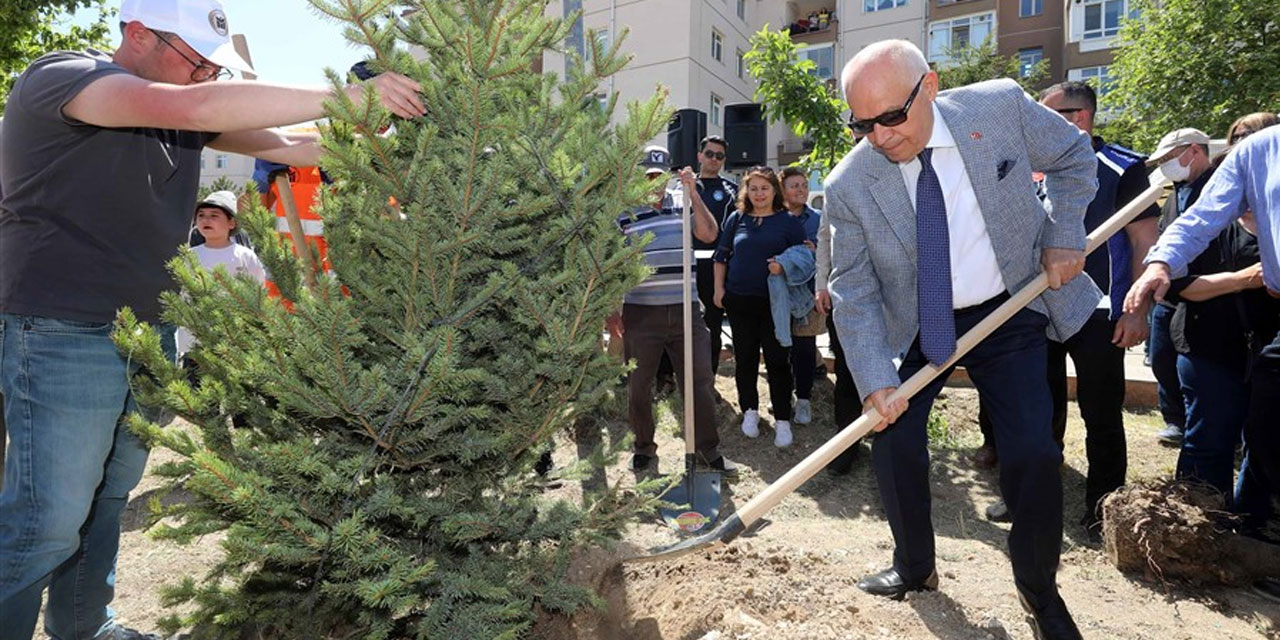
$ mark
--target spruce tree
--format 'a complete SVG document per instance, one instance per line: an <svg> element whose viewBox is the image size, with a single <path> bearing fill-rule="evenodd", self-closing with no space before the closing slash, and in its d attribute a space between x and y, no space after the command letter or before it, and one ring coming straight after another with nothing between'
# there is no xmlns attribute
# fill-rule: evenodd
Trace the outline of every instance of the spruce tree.
<svg viewBox="0 0 1280 640"><path fill-rule="evenodd" d="M219 539L226 556L204 575L167 588L166 601L188 607L169 627L192 626L195 638L516 638L528 636L536 610L571 611L592 597L563 579L574 551L617 539L636 509L653 506L646 496L607 488L576 503L549 497L531 468L557 432L596 409L614 390L623 368L599 348L603 321L646 273L637 247L627 247L616 226L617 213L642 201L648 189L637 167L643 145L663 128L669 115L660 91L611 126L615 98L599 105L602 81L626 64L615 45L575 64L565 78L535 70L544 51L562 48L570 23L546 15L546 0L312 0L318 12L345 23L347 39L372 48L374 71L397 71L421 82L428 115L411 121L395 119L367 92L363 100L336 99L328 106L323 167L336 182L319 199L334 275L305 288L300 263L271 229L269 214L259 207L242 216L288 305L249 279L203 271L189 252L170 264L181 291L165 297L165 321L192 329L200 375L194 387L162 355L157 334L122 310L115 338L124 353L144 368L134 385L142 400L171 409L191 424L162 427L134 417L132 426L152 443L181 454L158 472L191 498L157 512L156 535L185 543Z"/></svg>

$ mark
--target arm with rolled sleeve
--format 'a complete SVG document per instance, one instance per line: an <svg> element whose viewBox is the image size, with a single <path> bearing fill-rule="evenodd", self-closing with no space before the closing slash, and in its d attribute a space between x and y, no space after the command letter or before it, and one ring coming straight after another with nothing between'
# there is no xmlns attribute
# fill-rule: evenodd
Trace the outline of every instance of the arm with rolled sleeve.
<svg viewBox="0 0 1280 640"><path fill-rule="evenodd" d="M1247 190L1248 172L1241 162L1241 155L1238 148L1229 154L1207 183L1196 202L1164 231L1146 258L1145 263L1161 262L1168 265L1171 277L1178 278L1186 275L1189 263L1197 256L1202 253L1211 241L1244 210Z"/></svg>
<svg viewBox="0 0 1280 640"><path fill-rule="evenodd" d="M837 313L833 314L842 348L846 354L859 354L854 358L847 358L846 362L862 400L875 391L900 385L901 381L886 339L888 333L885 323L880 285L866 247L866 236L856 217L836 191L828 188L824 216L831 224L831 271L828 285Z"/></svg>
<svg viewBox="0 0 1280 640"><path fill-rule="evenodd" d="M1049 207L1049 219L1041 233L1041 247L1082 250L1087 246L1084 219L1087 209L1097 190L1097 159L1088 136L1054 112L1040 105L1023 92L1019 109L1023 135L1032 170L1045 173Z"/></svg>

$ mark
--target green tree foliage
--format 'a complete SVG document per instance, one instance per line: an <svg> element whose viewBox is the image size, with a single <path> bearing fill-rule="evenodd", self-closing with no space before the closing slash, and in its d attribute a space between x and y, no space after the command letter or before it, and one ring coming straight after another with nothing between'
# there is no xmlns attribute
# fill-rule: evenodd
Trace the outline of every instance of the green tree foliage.
<svg viewBox="0 0 1280 640"><path fill-rule="evenodd" d="M82 50L88 47L105 47L109 42L112 29L110 21L116 10L108 7L105 0L5 0L0 6L0 68L0 111L2 111L14 80L30 63L45 53L57 50ZM88 9L96 12L97 19L87 26L71 25L70 18L72 12Z"/></svg>
<svg viewBox="0 0 1280 640"><path fill-rule="evenodd" d="M812 149L795 164L827 173L852 147L853 140L841 117L848 108L837 87L818 78L814 61L798 59L798 48L786 30L773 31L767 26L751 38L752 49L744 55L748 71L757 81L755 99L765 105L765 113L770 122L784 121L796 135L811 141Z"/></svg>
<svg viewBox="0 0 1280 640"><path fill-rule="evenodd" d="M997 53L995 41L990 36L979 47L957 47L949 50L949 60L937 66L940 90L944 90L993 79L1006 78L1014 79L1028 91L1033 93L1044 81L1048 75L1048 61L1043 59L1030 69L1025 75L1021 73L1021 64L1017 56L1002 56Z"/></svg>
<svg viewBox="0 0 1280 640"><path fill-rule="evenodd" d="M390 14L388 0L311 0L320 12L345 24L349 39L373 49L375 70L395 70L420 81L428 115L410 122L396 119L375 103L372 89L358 102L340 98L329 104L322 165L336 183L319 198L336 279L321 278L315 289L291 288L289 309L249 279L202 271L188 253L171 263L183 292L165 296L166 321L190 328L200 343L190 355L200 365L198 388L162 358L158 336L122 310L116 343L149 373L134 380L137 393L182 415L195 429L132 422L148 441L181 454L159 473L193 497L158 513L157 535L183 542L220 531L226 556L201 579L188 579L166 591L168 602L189 607L168 625L192 625L195 638L525 638L537 610L570 611L593 597L563 580L574 551L616 539L636 509L652 507L648 492L624 493L607 487L576 502L546 495L531 468L553 435L609 398L623 369L599 348L603 321L647 274L637 247L628 247L616 227L616 213L642 201L650 188L637 165L644 144L666 126L664 94L628 106L622 124L610 125L616 97L603 109L583 109L625 63L615 44L562 78L530 71L543 52L561 46L570 23L546 16L546 0L417 0L408 15ZM246 216L260 246L276 242L260 206ZM302 269L296 259L269 264L276 282ZM585 466L600 466L614 451L600 450ZM406 53L409 46L426 54L420 61Z"/></svg>
<svg viewBox="0 0 1280 640"><path fill-rule="evenodd" d="M197 191L197 201L202 200L211 193L224 190L239 194L246 190L247 185L238 185L227 176L220 176L215 179L207 186L201 186Z"/></svg>
<svg viewBox="0 0 1280 640"><path fill-rule="evenodd" d="M1123 22L1119 37L1122 44L1109 71L1116 84L1103 100L1104 107L1115 108L1117 124L1132 131L1135 148L1151 149L1164 133L1180 127L1197 127L1213 136L1223 136L1233 119L1252 112L1280 110L1280 14L1280 2L1248 0L1133 0L1142 18Z"/></svg>

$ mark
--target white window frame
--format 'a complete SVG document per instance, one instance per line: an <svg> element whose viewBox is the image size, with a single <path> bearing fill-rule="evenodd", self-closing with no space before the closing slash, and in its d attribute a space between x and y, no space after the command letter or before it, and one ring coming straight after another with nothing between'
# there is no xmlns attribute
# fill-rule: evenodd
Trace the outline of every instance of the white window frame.
<svg viewBox="0 0 1280 640"><path fill-rule="evenodd" d="M1096 51L1112 48L1118 35L1119 25L1109 30L1105 24L1106 14L1105 10L1107 2L1116 0L1080 0L1082 1L1069 3L1069 18L1070 36L1068 42L1077 43L1081 52ZM1086 32L1085 23L1085 16L1087 8L1093 6L1097 6L1101 12L1102 23L1100 28ZM1123 2L1121 9L1121 20L1137 18L1137 12L1133 2L1129 0L1118 0ZM1112 31L1112 35L1106 34Z"/></svg>
<svg viewBox="0 0 1280 640"><path fill-rule="evenodd" d="M216 154L214 160L216 169L226 169L229 165L229 156L226 154Z"/></svg>
<svg viewBox="0 0 1280 640"><path fill-rule="evenodd" d="M738 17L743 20L746 21L746 0L737 0L736 12Z"/></svg>
<svg viewBox="0 0 1280 640"><path fill-rule="evenodd" d="M870 13L889 10L896 8L907 6L908 0L863 0L863 13ZM889 3L891 6L879 6L883 3Z"/></svg>
<svg viewBox="0 0 1280 640"><path fill-rule="evenodd" d="M1018 50L1019 72L1019 77L1027 77L1030 68L1035 65L1044 60L1044 47L1033 47ZM1036 60L1028 64L1024 55L1033 53L1038 53Z"/></svg>
<svg viewBox="0 0 1280 640"><path fill-rule="evenodd" d="M835 52L835 42L824 43L799 47L796 52L799 59L808 59L800 57L805 53L822 49L830 49L832 58L831 75L824 76L819 73L818 77L823 80L828 80L834 78L838 72L836 68L837 62Z"/></svg>
<svg viewBox="0 0 1280 640"><path fill-rule="evenodd" d="M711 92L709 105L710 109L709 114L710 123L719 127L722 122L723 98Z"/></svg>
<svg viewBox="0 0 1280 640"><path fill-rule="evenodd" d="M723 62L724 35L714 28L712 29L711 46L711 58L717 61Z"/></svg>
<svg viewBox="0 0 1280 640"><path fill-rule="evenodd" d="M1101 96L1110 91L1114 85L1115 79L1110 74L1109 69L1110 65L1097 65L1099 66L1081 67L1068 70L1067 79L1071 81L1080 81L1097 80L1096 89L1098 95Z"/></svg>
<svg viewBox="0 0 1280 640"><path fill-rule="evenodd" d="M934 53L934 45L933 41L935 30L945 28L948 34L947 41L948 46L943 49L953 49L953 32L956 27L969 27L971 34L973 25L989 23L988 37L994 37L997 31L996 11L986 11L943 20L929 22L926 38L927 55L930 63L944 63L950 61L951 57L945 52ZM981 46L982 42L974 42L971 35L967 46Z"/></svg>
<svg viewBox="0 0 1280 640"><path fill-rule="evenodd" d="M738 78L745 79L746 73L745 53L740 49L735 49L736 59L736 74Z"/></svg>
<svg viewBox="0 0 1280 640"><path fill-rule="evenodd" d="M1029 17L1041 15L1043 12L1043 6L1044 0L1019 0L1019 17ZM1031 3L1033 11L1029 12L1024 12L1024 9L1027 3Z"/></svg>

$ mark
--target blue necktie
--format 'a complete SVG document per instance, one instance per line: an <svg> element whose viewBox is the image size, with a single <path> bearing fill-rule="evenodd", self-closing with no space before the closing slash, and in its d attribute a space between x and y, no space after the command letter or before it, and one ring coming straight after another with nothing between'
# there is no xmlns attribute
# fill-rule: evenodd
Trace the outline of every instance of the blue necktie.
<svg viewBox="0 0 1280 640"><path fill-rule="evenodd" d="M920 154L921 172L918 178L916 197L916 217L918 265L917 288L921 351L931 363L941 364L951 357L957 347L953 309L949 238L945 201L938 177L931 163L932 148L926 148Z"/></svg>

